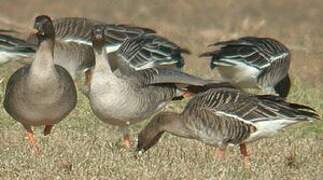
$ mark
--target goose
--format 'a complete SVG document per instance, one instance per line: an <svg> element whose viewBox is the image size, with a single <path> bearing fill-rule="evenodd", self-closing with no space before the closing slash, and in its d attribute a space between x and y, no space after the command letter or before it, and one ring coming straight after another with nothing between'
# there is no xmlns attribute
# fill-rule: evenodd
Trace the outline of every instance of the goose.
<svg viewBox="0 0 323 180"><path fill-rule="evenodd" d="M235 40L224 41L213 44L210 46L215 46L216 50L201 54L200 57L211 57L211 63L210 65L211 69L216 68L224 80L241 87L242 88L253 88L262 89L265 94L277 94L283 98L287 98L291 85L288 73L291 55L287 47L278 41L271 38L249 37L243 37Z"/></svg>
<svg viewBox="0 0 323 180"><path fill-rule="evenodd" d="M109 58L106 54L106 50L104 47L104 31L105 27L101 25L96 25L93 30L92 41L96 59L96 63L92 71L88 96L91 108L95 115L102 121L109 124L121 127L123 134L124 145L130 148L130 141L127 129L128 126L141 121L159 111L171 101L185 96L187 91L198 91L196 88L205 86L210 82L170 68L150 68L142 70L135 70L129 66L128 62L137 58L138 61L141 56L140 53L144 50L147 38L141 36L126 40L117 51L117 65L121 73L117 74L112 71Z"/></svg>
<svg viewBox="0 0 323 180"><path fill-rule="evenodd" d="M229 145L240 145L240 151L244 158L244 162L247 167L251 165L248 152L245 143L249 143L265 137L270 137L275 134L280 130L293 124L310 121L320 118L311 107L303 105L286 102L282 97L270 95L253 95L235 88L221 87L216 88L211 88L194 96L187 104L182 113L170 112L162 112L153 117L144 129L139 133L138 138L137 151L141 154L149 149L157 143L164 132L167 132L173 135L185 138L194 139L217 148L217 154L219 159L224 159L225 148Z"/></svg>
<svg viewBox="0 0 323 180"><path fill-rule="evenodd" d="M3 104L6 111L10 115L17 121L21 123L26 130L28 142L32 145L32 149L39 153L40 151L33 134L32 126L45 126L44 131L44 136L50 134L52 127L66 117L74 108L76 105L77 98L76 91L73 80L69 73L62 67L54 64L55 37L55 33L51 19L47 16L39 16L35 18L34 28L38 30L38 35L40 43L33 61L31 65L26 65L18 70L9 78L5 92L5 98Z"/></svg>

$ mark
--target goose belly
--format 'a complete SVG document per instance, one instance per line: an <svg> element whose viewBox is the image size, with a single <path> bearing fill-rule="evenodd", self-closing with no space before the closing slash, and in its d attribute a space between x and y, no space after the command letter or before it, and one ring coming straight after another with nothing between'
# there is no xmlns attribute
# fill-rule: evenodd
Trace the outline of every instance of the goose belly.
<svg viewBox="0 0 323 180"><path fill-rule="evenodd" d="M124 92L119 89L118 92L113 90L113 93L101 94L96 96L90 95L91 100L91 106L93 111L98 117L102 121L113 125L124 126L139 122L149 117L158 111L165 107L168 101L157 101L154 103L147 102L139 93L134 93Z"/></svg>
<svg viewBox="0 0 323 180"><path fill-rule="evenodd" d="M75 104L64 103L64 99L60 99L53 101L46 101L47 97L42 100L32 99L28 99L16 98L9 101L13 101L9 104L15 104L10 107L9 114L13 116L13 118L22 123L28 125L37 126L49 124L55 124L62 120L70 111L74 108Z"/></svg>
<svg viewBox="0 0 323 180"><path fill-rule="evenodd" d="M233 66L221 66L217 67L218 70L221 75L221 77L225 80L240 86L240 87L247 88L253 88L257 87L257 79L260 72L258 69L250 66L248 66L242 63L240 63Z"/></svg>
<svg viewBox="0 0 323 180"><path fill-rule="evenodd" d="M296 123L299 122L299 121L291 119L276 119L278 120L268 121L262 121L255 123L254 124L256 128L256 131L249 136L245 141L246 142L252 142L262 138L265 138L270 137L278 133L279 131L288 126Z"/></svg>

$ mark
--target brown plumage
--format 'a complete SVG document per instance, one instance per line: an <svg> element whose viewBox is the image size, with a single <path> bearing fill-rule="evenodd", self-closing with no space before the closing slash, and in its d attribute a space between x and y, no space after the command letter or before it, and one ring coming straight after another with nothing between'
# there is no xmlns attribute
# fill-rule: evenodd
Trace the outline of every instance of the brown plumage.
<svg viewBox="0 0 323 180"><path fill-rule="evenodd" d="M274 134L283 128L296 123L304 121L310 121L319 117L312 108L303 105L288 103L279 97L269 95L259 96L246 93L234 88L213 88L197 95L190 100L182 113L168 112L163 112L155 116L151 122L139 133L137 151L145 151L157 143L159 139L164 132L168 132L174 135L186 138L195 139L205 143L219 148L223 157L226 146L230 144L236 145L240 145L241 152L244 156L248 165L248 154L246 148L245 143L251 142L261 138L268 137Z"/></svg>
<svg viewBox="0 0 323 180"><path fill-rule="evenodd" d="M53 55L55 34L52 23L50 18L46 16L37 16L34 27L38 30L37 36L39 36L40 44L36 53L35 58L31 65L27 65L17 70L10 78L7 85L5 94L4 105L5 110L17 121L23 125L27 132L27 137L29 142L37 152L40 152L33 135L32 126L45 126L44 135L48 135L51 131L52 127L66 117L75 107L77 99L76 91L73 80L67 71L62 67L54 64L54 59Z"/></svg>

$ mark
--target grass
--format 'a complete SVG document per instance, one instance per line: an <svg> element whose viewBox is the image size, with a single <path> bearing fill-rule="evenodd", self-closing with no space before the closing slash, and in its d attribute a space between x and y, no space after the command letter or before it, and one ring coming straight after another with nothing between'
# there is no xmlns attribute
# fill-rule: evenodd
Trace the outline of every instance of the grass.
<svg viewBox="0 0 323 180"><path fill-rule="evenodd" d="M80 93L77 108L65 119L54 127L52 134L47 137L42 136L42 128L35 128L36 136L44 153L39 156L32 154L24 136L24 128L9 116L0 104L0 179L323 179L323 125L322 121L297 125L290 128L271 139L264 139L248 145L251 155L253 166L251 171L245 170L239 154L238 147L227 148L227 160L218 162L214 157L215 149L199 142L180 138L165 134L159 143L139 159L134 158L134 148L130 150L124 149L120 144L121 134L113 127L104 124L94 116L89 107L87 99ZM291 50L293 56L291 70L293 85L289 101L307 104L318 110L319 114L323 116L322 50L317 47L322 47L323 43L321 27L322 23L319 13L323 7L323 3L318 0L312 0L309 4L299 0L275 1L263 1L249 0L241 2L231 1L224 2L215 0L203 1L148 1L144 0L132 1L97 1L90 3L84 0L78 1L50 1L32 0L27 3L21 0L2 1L0 16L6 19L11 19L15 22L9 25L0 22L0 27L30 26L33 17L38 14L48 14L54 16L85 16L109 22L129 23L154 28L163 35L183 46L192 50L193 55L186 57L187 66L185 70L194 74L207 78L217 78L216 72L208 69L208 62L204 60L199 60L196 55L206 50L207 44L215 41L247 35L268 36L278 39L287 45ZM7 80L12 72L20 66L13 63L0 67L0 76ZM181 111L186 102L178 102L170 105L167 109L177 111ZM148 120L131 128L131 133L133 139ZM0 100L2 103L5 83L0 85ZM18 5L24 2L24 6Z"/></svg>

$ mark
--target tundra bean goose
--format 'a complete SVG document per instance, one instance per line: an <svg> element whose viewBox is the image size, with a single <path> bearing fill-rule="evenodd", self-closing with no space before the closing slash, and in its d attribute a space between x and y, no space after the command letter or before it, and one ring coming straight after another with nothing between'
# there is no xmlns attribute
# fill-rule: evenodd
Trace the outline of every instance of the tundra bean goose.
<svg viewBox="0 0 323 180"><path fill-rule="evenodd" d="M55 34L51 19L47 16L38 16L35 20L34 28L38 30L38 35L40 42L35 58L31 65L27 65L17 70L10 78L7 85L5 94L4 105L5 110L17 121L23 125L27 132L28 140L35 150L39 151L38 147L35 140L31 126L38 126L45 125L44 135L48 135L51 131L52 127L66 117L73 109L75 107L77 98L76 91L73 80L67 71L63 67L54 64L53 53L54 55Z"/></svg>
<svg viewBox="0 0 323 180"><path fill-rule="evenodd" d="M104 26L99 25L94 27L92 39L96 57L96 64L92 71L89 92L89 99L91 107L96 116L103 121L109 124L121 127L125 127L143 120L147 118L167 105L172 99L180 97L184 95L186 91L193 87L197 86L202 87L209 83L209 82L182 72L170 69L154 68L136 71L125 63L138 54L145 45L142 37L126 40L117 52L118 57L117 61L120 74L116 75L111 69L109 61L105 55L104 42ZM124 138L126 145L130 145L127 133L125 133ZM182 88L176 86L180 83Z"/></svg>
<svg viewBox="0 0 323 180"><path fill-rule="evenodd" d="M246 166L250 164L248 155L245 143L247 143L276 134L281 129L297 123L311 121L319 117L313 109L308 106L286 102L278 96L266 95L252 95L233 88L212 88L193 97L188 103L182 113L168 112L162 112L155 116L151 121L140 133L138 137L137 151L143 152L147 150L157 143L164 132L168 132L174 135L181 137L198 140L204 143L218 148L219 158L224 158L224 151L227 145L231 144L236 145L240 145L240 150L244 158Z"/></svg>
<svg viewBox="0 0 323 180"><path fill-rule="evenodd" d="M217 49L211 52L204 53L199 56L204 56L211 57L211 69L216 68L224 80L240 86L242 88L260 88L267 94L277 94L282 97L287 97L290 87L290 81L288 73L291 54L286 46L276 40L269 38L248 37L244 37L240 39L220 42L213 44Z"/></svg>

